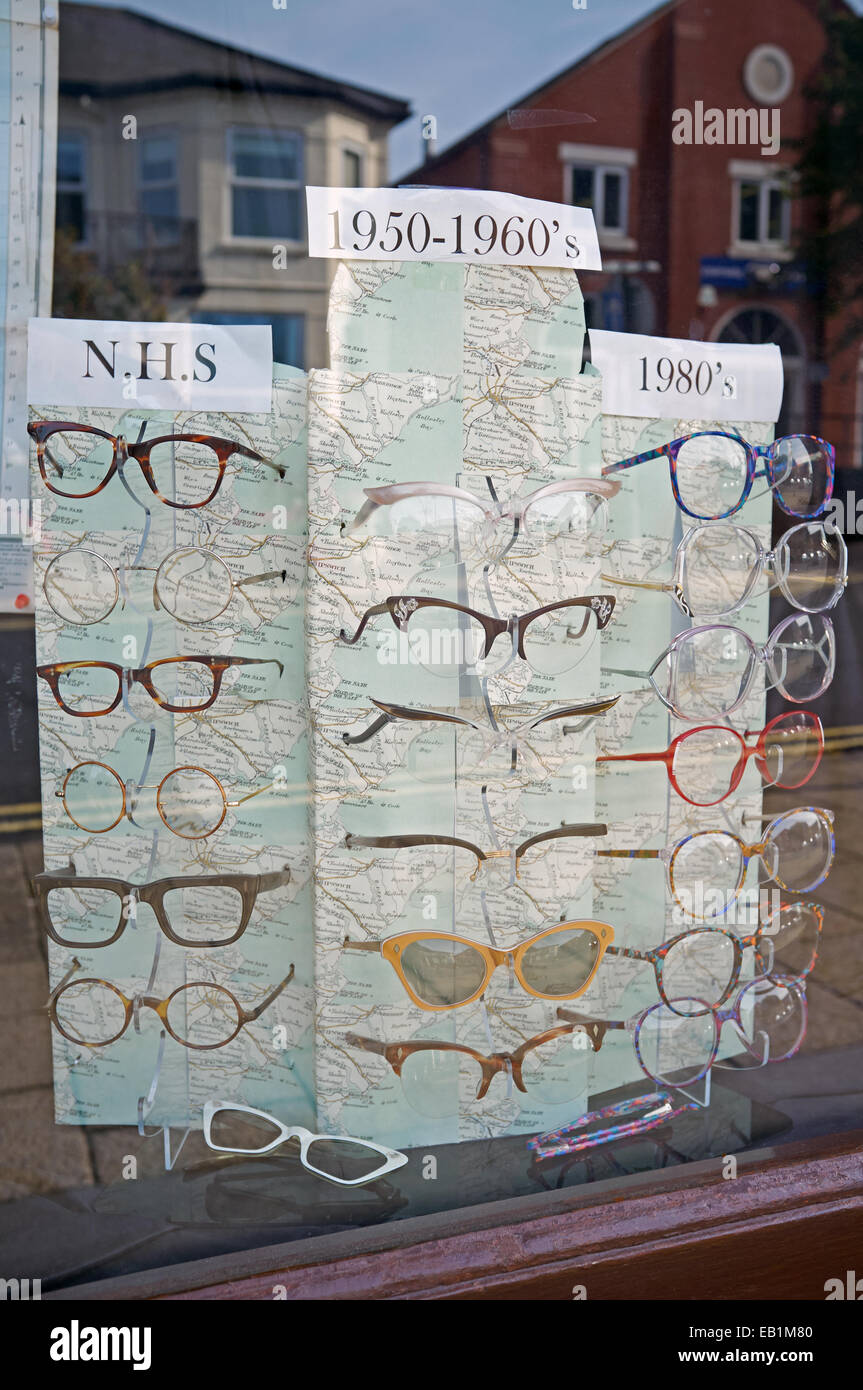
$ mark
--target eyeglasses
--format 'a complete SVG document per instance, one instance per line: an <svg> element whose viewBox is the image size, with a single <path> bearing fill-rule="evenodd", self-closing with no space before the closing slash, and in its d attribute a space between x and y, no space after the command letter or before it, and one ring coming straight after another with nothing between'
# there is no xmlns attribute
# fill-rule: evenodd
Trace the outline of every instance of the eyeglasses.
<svg viewBox="0 0 863 1390"><path fill-rule="evenodd" d="M729 831L703 830L687 836L667 848L656 850L598 850L599 857L658 859L665 865L670 893L682 910L691 916L703 917L724 915L742 892L748 867L753 859L759 859L768 878L789 892L808 892L819 886L828 876L835 854L834 819L832 811L804 806L769 819L763 839L748 845Z"/></svg>
<svg viewBox="0 0 863 1390"><path fill-rule="evenodd" d="M831 684L835 671L835 639L831 620L821 614L800 614L788 617L774 629L765 645L756 644L743 630L724 624L712 624L690 628L678 634L647 672L607 668L611 673L646 679L666 708L679 719L692 721L711 716L727 716L742 705L754 687L762 666L766 667L772 687L794 704L818 698Z"/></svg>
<svg viewBox="0 0 863 1390"><path fill-rule="evenodd" d="M293 963L286 977L252 1010L245 1009L228 988L205 980L179 986L165 1000L146 995L125 996L114 984L99 978L69 979L81 964L77 961L50 996L48 1008L51 1021L61 1034L70 1041L92 1047L106 1046L118 1040L126 1031L134 1018L137 1026L139 1008L152 1008L174 1041L194 1050L210 1050L224 1046L233 1040L243 1027L256 1020L278 997L294 977Z"/></svg>
<svg viewBox="0 0 863 1390"><path fill-rule="evenodd" d="M309 1171L341 1186L355 1186L370 1182L405 1165L409 1159L404 1153L367 1141L346 1136L314 1134L302 1127L285 1125L263 1111L235 1103L207 1101L203 1113L203 1132L205 1141L212 1150L236 1154L257 1155L268 1154L289 1140L298 1140L300 1164Z"/></svg>
<svg viewBox="0 0 863 1390"><path fill-rule="evenodd" d="M583 543L607 529L607 503L620 489L620 482L600 479L574 479L548 484L523 496L501 503L497 498L491 479L486 479L491 497L485 502L467 489L429 482L402 483L363 489L367 500L353 520L341 529L346 536L366 529L376 535L417 542L426 547L481 553L485 558L498 558L513 545L520 532L528 539L546 546L562 540ZM511 522L508 536L499 523Z"/></svg>
<svg viewBox="0 0 863 1390"><path fill-rule="evenodd" d="M721 431L699 431L603 468L604 477L663 456L669 459L671 485L676 505L686 514L700 520L721 520L734 514L744 505L756 477L765 477L780 507L789 515L804 518L818 517L832 497L836 457L832 446L818 437L806 435L785 436L766 446L751 445L736 435ZM756 473L758 460L764 460L764 468Z"/></svg>
<svg viewBox="0 0 863 1390"><path fill-rule="evenodd" d="M607 825L599 823L569 824L531 837L506 849L484 850L471 842L450 836L413 834L377 837L347 834L344 843L348 849L374 848L401 851L423 849L423 854L403 854L397 862L399 867L427 879L437 871L455 872L458 877L466 876L472 881L493 861L506 861L506 871L510 882L522 881L540 871L550 850L558 848L553 842L607 835Z"/></svg>
<svg viewBox="0 0 863 1390"><path fill-rule="evenodd" d="M526 1145L538 1161L560 1156L577 1155L604 1144L638 1137L658 1127L667 1126L673 1119L698 1108L697 1103L690 1101L676 1106L670 1093L662 1091L624 1100L586 1113L573 1122L528 1140ZM591 1126L612 1119L614 1124L606 1128L592 1131ZM664 1165L651 1161L650 1169ZM642 1171L641 1164L635 1171Z"/></svg>
<svg viewBox="0 0 863 1390"><path fill-rule="evenodd" d="M170 552L155 571L147 566L122 567L123 574L144 571L155 573L152 596L153 608L164 610L183 625L195 625L213 620L226 611L235 593L248 586L277 580L284 584L288 573L285 569L234 578L224 560L210 548L188 547ZM73 548L60 553L51 560L45 572L43 587L48 604L65 623L83 626L102 621L111 614L119 601L125 606L125 595L121 597L120 572L95 552L82 548Z"/></svg>
<svg viewBox="0 0 863 1390"><path fill-rule="evenodd" d="M392 661L420 665L432 675L447 677L472 671L487 675L516 657L527 662L537 674L556 675L572 669L588 653L597 632L606 626L614 611L615 599L605 594L561 601L509 619L497 618L449 601L413 596L393 596L367 610L352 637L342 628L338 638L348 645L355 645L371 618L388 612L399 634L404 636L404 649L395 653ZM495 669L487 662L498 636L508 635L511 641L498 649L500 659Z"/></svg>
<svg viewBox="0 0 863 1390"><path fill-rule="evenodd" d="M803 523L789 529L773 550L766 550L754 532L727 522L693 526L676 550L672 582L661 583L601 574L602 581L628 587L667 591L684 614L695 617L721 617L733 615L751 596L762 574L772 571L773 583L793 607L811 614L835 607L847 586L847 548L840 531L823 523Z"/></svg>
<svg viewBox="0 0 863 1390"><path fill-rule="evenodd" d="M232 684L231 694L251 701L268 698L253 678L259 674L239 668L277 667L279 678L285 669L277 659L252 658L228 656L183 656L161 659L136 670L101 661L74 661L55 663L37 667L36 674L47 682L57 703L64 712L76 717L96 717L109 714L120 704L124 693L137 683L143 687L159 707L171 713L196 713L208 709L218 698L225 672L236 670L241 678Z"/></svg>
<svg viewBox="0 0 863 1390"><path fill-rule="evenodd" d="M621 697L614 697L557 708L537 714L514 727L499 727L514 707L493 706L494 724L477 722L452 712L416 709L372 699L372 703L383 713L367 728L357 735L342 733L343 742L352 748L361 746L386 727L408 728L411 736L400 762L411 775L421 782L439 782L442 776L452 780L454 758L457 777L488 781L513 777L532 754L534 762L542 764L567 751L561 735L577 734L589 727L593 719L613 708ZM433 726L415 735L411 725L425 723ZM572 719L578 722L561 729L563 719Z"/></svg>
<svg viewBox="0 0 863 1390"><path fill-rule="evenodd" d="M674 792L693 805L706 806L718 804L729 796L739 785L749 760L753 758L763 779L771 785L787 789L800 787L810 780L820 763L825 745L821 720L810 711L791 711L772 720L756 735L748 731L743 735L725 725L712 725L688 730L675 738L663 753L608 754L596 758L597 764L617 762L663 762ZM753 746L746 745L746 738L757 738Z"/></svg>
<svg viewBox="0 0 863 1390"><path fill-rule="evenodd" d="M624 1022L599 1020L559 1007L556 1015L565 1022L583 1027L595 1051L599 1051L608 1031L623 1030L631 1035L639 1065L649 1078L672 1086L685 1086L704 1078L716 1062L723 1025L731 1023L745 1051L760 1062L784 1060L798 1051L807 1030L807 1009L804 982L777 978L757 978L741 987L729 1009L713 1008L707 1001L693 998L676 1000L677 1012L661 1002Z"/></svg>
<svg viewBox="0 0 863 1390"><path fill-rule="evenodd" d="M79 828L90 833L107 833L125 817L133 821L138 792L145 789L156 791L156 804L160 817L169 830L183 839L203 839L219 829L229 808L234 808L270 789L272 782L235 800L228 800L220 780L204 769L191 765L173 769L155 786L131 783L126 784L115 770L98 761L85 761L68 770L56 797L62 798L65 812Z"/></svg>
<svg viewBox="0 0 863 1390"><path fill-rule="evenodd" d="M705 1004L715 1008L726 1002L739 981L745 948L753 949L760 976L804 979L817 963L824 915L816 903L787 904L751 934L741 936L730 930L714 927L696 928L678 934L658 947L647 951L610 946L607 954L648 963L653 967L658 992L664 1005L676 1014L702 1013Z"/></svg>
<svg viewBox="0 0 863 1390"><path fill-rule="evenodd" d="M532 936L512 950L498 950L446 932L432 931L401 932L382 941L358 942L344 939L344 950L374 952L389 962L412 1001L423 1010L438 1011L461 1007L474 1001L484 992L494 971L501 966L509 967L524 990L535 997L549 999L576 998L587 990L615 933L608 924L591 921L564 922Z"/></svg>
<svg viewBox="0 0 863 1390"><path fill-rule="evenodd" d="M174 433L130 444L122 435L114 436L92 426L66 421L44 421L28 424L27 431L36 444L37 460L44 484L56 495L71 498L88 498L102 491L117 471L131 458L137 463L151 492L161 503L177 509L191 509L206 506L219 493L229 459L237 456L267 467L284 479L285 469L265 459L260 453L235 441L205 434Z"/></svg>
<svg viewBox="0 0 863 1390"><path fill-rule="evenodd" d="M433 1039L419 1039L403 1042L386 1043L350 1032L345 1035L345 1041L351 1046L383 1058L400 1080L405 1098L418 1113L435 1118L445 1118L458 1113L461 1097L470 1096L482 1101L496 1075L504 1074L519 1091L547 1104L565 1103L581 1093L584 1084L583 1049L573 1043L573 1033L583 1031L580 1023L555 1027L528 1039L512 1052L501 1051L487 1055L466 1045Z"/></svg>
<svg viewBox="0 0 863 1390"><path fill-rule="evenodd" d="M291 881L290 867L268 874L221 874L198 876L176 876L139 884L116 878L79 876L71 863L65 870L40 873L33 878L33 887L45 929L52 940L63 946L96 950L114 944L122 935L130 921L136 923L138 903L145 903L152 909L162 933L177 945L198 948L227 946L238 940L246 930L259 895L271 892Z"/></svg>

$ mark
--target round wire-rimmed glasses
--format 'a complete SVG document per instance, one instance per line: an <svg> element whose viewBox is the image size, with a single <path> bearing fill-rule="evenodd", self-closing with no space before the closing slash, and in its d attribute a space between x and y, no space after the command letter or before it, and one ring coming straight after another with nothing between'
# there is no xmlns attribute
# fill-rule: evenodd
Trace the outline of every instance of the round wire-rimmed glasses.
<svg viewBox="0 0 863 1390"><path fill-rule="evenodd" d="M38 667L35 674L46 681L59 707L72 717L89 718L110 714L121 703L124 688L129 691L134 684L140 684L158 706L168 712L182 714L199 713L209 708L218 698L225 673L232 668L266 666L276 666L280 677L284 670L283 663L275 659L201 655L163 658L136 670L104 661L74 661L54 663ZM185 682L189 688L188 695L175 688L169 695L158 684L160 677L167 677L179 687ZM74 699L97 708L75 708L70 701ZM197 694L192 689L197 684Z"/></svg>
<svg viewBox="0 0 863 1390"><path fill-rule="evenodd" d="M620 762L663 762L669 780L676 793L692 805L711 806L725 800L739 785L750 758L754 758L760 774L768 784L790 790L800 787L809 781L819 766L824 751L824 735L820 718L810 711L792 711L772 719L757 735L749 731L742 735L726 725L707 725L687 730L676 737L664 752L600 755L596 760L597 764ZM757 740L752 746L745 741L753 737Z"/></svg>
<svg viewBox="0 0 863 1390"><path fill-rule="evenodd" d="M229 1044L246 1025L254 1021L272 1004L294 977L293 963L286 977L253 1009L244 1008L229 988L206 981L191 982L180 986L164 999L148 995L127 996L113 983L97 977L75 980L70 978L81 965L76 961L49 997L48 1011L51 1022L68 1041L91 1047L104 1047L116 1042L127 1030L142 1007L153 1010L170 1036L181 1045L194 1050L212 1050ZM199 1041L205 1035L211 1040Z"/></svg>
<svg viewBox="0 0 863 1390"><path fill-rule="evenodd" d="M166 774L158 784L127 784L113 768L98 760L81 762L66 773L62 786L54 795L62 799L65 812L78 828L93 834L105 833L116 827L124 817L133 819L137 794L141 790L155 790L157 809L164 824L174 835L191 840L207 838L220 828L229 808L234 808L272 788L272 782L235 800L229 800L222 784L215 775L195 765L183 765Z"/></svg>
<svg viewBox="0 0 863 1390"><path fill-rule="evenodd" d="M164 505L183 510L201 508L213 500L222 486L228 461L234 455L245 458L272 470L282 479L285 475L284 468L266 459L257 450L219 436L178 432L131 444L123 435L116 436L92 426L71 421L41 421L28 423L27 430L36 445L38 467L45 486L58 496L80 499L95 496L105 488L117 471L121 471L128 460L136 461L151 493ZM177 490L181 478L186 500L165 496L169 480ZM179 453L183 466L176 467Z"/></svg>
<svg viewBox="0 0 863 1390"><path fill-rule="evenodd" d="M225 560L212 549L205 547L186 547L175 550L165 557L157 568L141 565L116 568L103 557L85 547L73 547L53 557L45 571L43 588L48 605L65 623L76 626L87 626L107 619L119 602L125 607L126 597L121 588L120 573L150 572L154 574L152 601L155 610L161 609L186 627L213 621L227 610L236 592L250 585L287 579L287 569L277 570L235 578Z"/></svg>

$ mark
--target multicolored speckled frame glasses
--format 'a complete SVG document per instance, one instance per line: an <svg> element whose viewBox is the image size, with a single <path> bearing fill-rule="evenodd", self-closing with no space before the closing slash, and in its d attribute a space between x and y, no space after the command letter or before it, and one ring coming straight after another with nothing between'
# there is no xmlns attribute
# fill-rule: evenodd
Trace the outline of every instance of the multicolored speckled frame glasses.
<svg viewBox="0 0 863 1390"><path fill-rule="evenodd" d="M818 437L806 435L785 436L766 446L751 445L737 435L722 431L698 431L603 468L603 476L608 476L660 457L668 457L672 490L676 504L686 514L698 520L720 520L735 514L747 500L756 477L765 477L780 507L789 515L808 520L821 514L832 496L835 471L835 452L831 445ZM764 460L764 467L756 472L758 461Z"/></svg>
<svg viewBox="0 0 863 1390"><path fill-rule="evenodd" d="M599 1020L559 1006L556 1014L564 1023L583 1027L595 1051L600 1051L607 1032L624 1031L630 1035L640 1067L650 1079L672 1086L687 1086L704 1078L717 1060L722 1030L726 1023L731 1024L746 1052L761 1064L790 1057L799 1049L807 1029L807 1008L804 982L780 977L760 977L742 986L727 1010L695 997L675 1001L675 1010L661 1002L625 1021Z"/></svg>

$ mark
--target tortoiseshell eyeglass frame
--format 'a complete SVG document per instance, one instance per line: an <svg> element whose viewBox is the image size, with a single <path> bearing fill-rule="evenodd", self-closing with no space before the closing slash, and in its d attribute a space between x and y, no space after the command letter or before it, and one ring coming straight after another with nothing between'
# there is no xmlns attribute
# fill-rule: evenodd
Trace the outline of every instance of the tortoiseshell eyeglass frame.
<svg viewBox="0 0 863 1390"><path fill-rule="evenodd" d="M224 874L193 876L174 876L139 884L117 878L79 876L71 862L64 870L44 872L33 877L32 884L43 926L49 937L61 946L83 949L97 949L111 945L123 935L130 915L124 908L132 901L145 903L152 909L161 930L168 939L179 946L195 948L214 948L234 944L246 930L258 895L275 890L291 881L291 870L286 864L282 870L260 875L240 874ZM165 895L174 890L193 890L197 889L227 888L235 890L241 896L241 913L239 925L232 934L214 939L201 938L187 939L172 928L165 905ZM53 924L50 912L50 892L64 888L74 891L92 889L116 895L118 902L116 931L104 940L72 940L60 934Z"/></svg>
<svg viewBox="0 0 863 1390"><path fill-rule="evenodd" d="M405 1061L413 1054L425 1051L460 1053L473 1059L479 1064L482 1074L476 1090L476 1100L483 1099L496 1075L502 1073L511 1075L513 1083L520 1091L527 1093L522 1071L523 1062L530 1052L549 1042L578 1030L591 1034L582 1017L577 1015L574 1022L550 1029L526 1040L513 1052L496 1052L488 1056L466 1045L433 1040L387 1043L349 1032L343 1036L350 1046L384 1057L400 1080ZM560 1008L557 1015L565 1017Z"/></svg>
<svg viewBox="0 0 863 1390"><path fill-rule="evenodd" d="M208 505L220 491L229 457L236 454L274 470L282 480L285 476L284 468L266 459L258 452L237 442L212 435L179 433L165 435L131 444L122 436L114 436L93 426L71 421L42 421L28 423L27 430L36 445L39 470L46 487L57 495L70 498L84 498L94 496L103 490L117 471L131 458L138 464L149 489L158 500L170 507L182 510L196 509ZM181 503L167 498L160 492L151 468L150 455L154 446L171 443L193 443L208 447L216 454L218 471L215 484L207 498L193 503ZM60 432L72 432L78 434L89 434L112 443L113 457L104 477L97 487L85 492L74 493L65 491L49 479L46 463L61 479L63 475L62 465L53 458L48 447L49 438Z"/></svg>
<svg viewBox="0 0 863 1390"><path fill-rule="evenodd" d="M496 618L448 600L408 595L392 596L366 610L353 637L343 627L339 633L339 639L348 645L354 645L359 639L369 621L376 616L388 613L398 631L406 631L412 614L423 608L437 608L460 613L480 624L484 631L484 644L478 660L487 658L497 638L503 635L515 633L517 637L517 652L520 659L527 661L524 646L525 633L531 623L548 614L568 607L585 609L585 613L579 637L584 636L591 613L595 617L598 630L602 630L611 619L617 601L611 595L595 595L562 600L508 619Z"/></svg>
<svg viewBox="0 0 863 1390"><path fill-rule="evenodd" d="M464 849L476 857L477 867L470 876L471 881L475 881L484 863L494 859L508 859L514 863L515 877L519 878L519 863L525 852L532 847L543 842L566 838L601 837L608 833L605 823L584 823L567 825L533 836L510 849L485 851L473 843L459 838L441 835L411 834L378 837L347 834L343 843L347 849L376 848L396 850L427 845L438 845Z"/></svg>
<svg viewBox="0 0 863 1390"><path fill-rule="evenodd" d="M141 668L133 669L102 661L72 661L48 664L36 668L36 674L47 682L58 705L64 712L74 717L91 718L109 714L121 703L125 681L127 690L136 683L141 685L159 707L170 713L183 714L199 713L209 708L218 697L225 671L234 666L277 665L280 677L284 670L283 663L276 659L252 658L233 656L196 655L165 658L152 662ZM73 671L95 668L113 672L117 678L117 693L103 708L95 710L75 710L63 701L60 690L60 677ZM195 704L187 703L175 704L158 693L152 679L152 673L158 668L178 664L193 664L208 668L213 678L213 687L209 696Z"/></svg>
<svg viewBox="0 0 863 1390"><path fill-rule="evenodd" d="M77 958L70 969L51 993L47 1007L51 1023L68 1041L92 1048L110 1046L125 1033L133 1019L136 1008L148 1007L156 1013L165 1029L176 1042L192 1050L214 1050L229 1044L247 1024L256 1020L278 997L294 977L295 967L291 963L288 974L253 1010L246 1010L230 990L211 981L193 981L180 986L164 999L146 995L136 995L129 998L112 982L96 977L89 977L78 980L70 978L81 965ZM168 1011L173 1000L186 991L197 987L226 996L237 1011L237 1024L229 1036L217 1043L199 1044L189 1042L174 1031L168 1019ZM101 986L112 991L122 1003L125 1013L124 1023L111 1038L93 1042L67 1032L58 1019L58 1003L68 989L86 986Z"/></svg>

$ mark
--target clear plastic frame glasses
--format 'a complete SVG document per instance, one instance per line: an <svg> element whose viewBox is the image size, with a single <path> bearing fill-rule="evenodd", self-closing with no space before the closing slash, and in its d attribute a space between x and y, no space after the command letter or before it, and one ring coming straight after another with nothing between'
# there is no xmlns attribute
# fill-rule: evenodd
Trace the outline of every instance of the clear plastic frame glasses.
<svg viewBox="0 0 863 1390"><path fill-rule="evenodd" d="M363 489L367 499L353 520L341 529L347 537L369 535L425 544L465 556L494 560L506 553L520 536L538 545L549 545L562 541L583 546L604 534L608 526L607 502L621 489L619 481L600 479L572 479L548 484L519 497L499 502L491 479L486 479L490 497L484 499L465 488L423 481Z"/></svg>
<svg viewBox="0 0 863 1390"><path fill-rule="evenodd" d="M175 433L133 443L89 425L68 421L29 422L27 430L36 445L37 461L44 486L57 495L69 498L95 497L131 459L137 464L151 493L166 506L182 510L201 508L213 500L221 488L230 459L246 459L273 471L281 479L286 471L247 446L215 435Z"/></svg>
<svg viewBox="0 0 863 1390"><path fill-rule="evenodd" d="M181 985L164 999L138 994L128 997L114 984L99 978L71 979L81 964L76 961L49 997L48 1011L51 1021L60 1033L70 1041L90 1047L105 1047L119 1040L134 1020L137 1028L140 1008L154 1010L169 1036L182 1045L193 1050L212 1050L229 1044L245 1026L254 1021L274 1002L295 976L292 963L288 974L254 1009L245 1009L226 987L205 980Z"/></svg>
<svg viewBox="0 0 863 1390"><path fill-rule="evenodd" d="M191 626L212 621L226 611L236 593L252 585L286 583L287 571L283 569L234 578L226 562L212 548L188 547L173 551L163 559L157 569L140 565L116 568L95 552L81 546L61 552L51 560L44 574L43 587L48 606L66 623L80 627L97 623L109 617L119 602L125 607L126 596L121 587L120 576L140 572L154 573L152 603L155 610L162 609L181 624Z"/></svg>
<svg viewBox="0 0 863 1390"><path fill-rule="evenodd" d="M741 1045L742 1055L752 1057L756 1066L794 1056L803 1041L807 1026L807 1008L804 981L777 977L759 977L739 988L729 1008L710 1005L709 1001L692 996L673 1000L674 1008L662 1002L625 1021L599 1020L559 1006L556 1014L563 1022L583 1028L595 1051L599 1051L608 1032L624 1031L630 1035L638 1061L647 1078L674 1086L686 1086L703 1079L717 1062L721 1035L726 1024L730 1024Z"/></svg>
<svg viewBox="0 0 863 1390"><path fill-rule="evenodd" d="M33 877L33 889L46 933L61 946L83 949L97 949L110 946L121 937L129 923L139 924L139 904L150 906L162 933L179 947L210 948L232 945L246 930L259 895L272 892L291 881L290 867L266 874L225 874L174 876L139 884L120 879L78 875L72 863L62 871L47 871Z"/></svg>
<svg viewBox="0 0 863 1390"><path fill-rule="evenodd" d="M604 478L648 461L664 457L669 461L670 479L675 502L681 511L698 520L720 520L729 517L743 506L757 477L765 478L779 506L788 514L805 520L819 516L832 497L836 456L832 445L812 435L790 435L763 446L751 445L737 435L722 431L698 431L603 468Z"/></svg>
<svg viewBox="0 0 863 1390"><path fill-rule="evenodd" d="M344 628L338 636L346 645L355 646L372 618L388 613L396 630L395 640L404 635L405 653L395 652L394 660L403 659L424 668L428 673L446 678L472 671L489 675L516 658L527 662L538 674L557 675L571 670L588 654L597 633L611 620L616 600L606 594L563 600L504 620L449 601L426 597L403 595L393 596L367 610L352 637ZM494 660L491 653L500 637L510 639L497 644Z"/></svg>
<svg viewBox="0 0 863 1390"><path fill-rule="evenodd" d="M433 783L452 779L454 765L457 778L486 782L507 779L566 758L566 740L590 727L592 721L614 707L621 697L617 696L549 709L509 725L508 716L520 712L517 707L492 706L494 723L474 721L454 712L417 709L372 699L372 704L383 713L359 734L342 733L343 742L352 749L359 748L384 729L395 728L410 734L401 764L420 782Z"/></svg>
<svg viewBox="0 0 863 1390"><path fill-rule="evenodd" d="M809 781L819 766L824 751L824 734L820 719L812 712L795 710L776 717L757 734L747 731L743 735L725 725L709 725L689 730L676 737L665 751L601 755L596 760L597 764L658 762L664 764L669 781L677 794L692 805L711 806L725 800L739 785L750 759L754 759L758 771L767 784L787 789L796 789ZM755 738L755 743L750 745L745 740Z"/></svg>
<svg viewBox="0 0 863 1390"><path fill-rule="evenodd" d="M310 1172L342 1186L356 1186L371 1182L405 1165L409 1161L406 1154L375 1143L346 1136L315 1134L300 1126L284 1124L263 1111L237 1103L207 1101L203 1113L203 1132L206 1145L216 1152L259 1156L271 1153L285 1143L298 1141L300 1164Z"/></svg>
<svg viewBox="0 0 863 1390"><path fill-rule="evenodd" d="M219 696L227 672L236 677L230 684L230 694L252 702L272 697L271 684L264 677L283 674L283 664L275 659L228 656L184 656L160 659L141 668L133 669L102 661L74 661L55 663L37 667L36 674L47 683L59 707L72 717L89 718L110 714L122 701L123 693L137 683L144 688L158 707L170 713L200 713L211 707Z"/></svg>
<svg viewBox="0 0 863 1390"><path fill-rule="evenodd" d="M95 760L80 763L66 773L62 786L55 794L62 802L67 815L79 829L96 834L106 833L118 825L124 817L133 822L138 793L142 790L155 790L157 810L165 826L180 838L193 840L207 838L220 828L229 808L235 808L270 789L273 782L234 800L229 800L222 784L212 773L193 765L179 767L166 774L157 785L125 783L116 771L104 763Z"/></svg>
<svg viewBox="0 0 863 1390"><path fill-rule="evenodd" d="M381 941L344 941L343 949L377 954L390 963L411 1000L422 1009L432 1011L450 1010L469 1004L483 994L496 968L508 967L527 994L546 999L576 998L587 990L613 940L615 931L607 924L594 921L575 921L561 923L533 935L511 950L501 950L449 933L437 931L400 932Z"/></svg>
<svg viewBox="0 0 863 1390"><path fill-rule="evenodd" d="M835 671L836 655L834 631L830 619L820 614L798 614L788 617L773 629L766 644L758 645L741 629L725 624L711 624L693 627L678 634L647 672L608 667L613 674L645 679L668 710L681 720L692 722L707 717L725 717L739 708L751 693L763 668L771 686L791 703L805 703L819 697L831 685Z"/></svg>
<svg viewBox="0 0 863 1390"><path fill-rule="evenodd" d="M811 614L831 609L839 602L847 584L847 547L840 531L822 522L803 522L785 532L773 550L766 550L755 533L735 524L718 522L695 526L688 532L676 550L672 581L665 583L601 574L602 581L625 587L668 592L685 615L696 618L733 616L752 597L763 574L769 577L769 586L779 591L794 608Z"/></svg>

